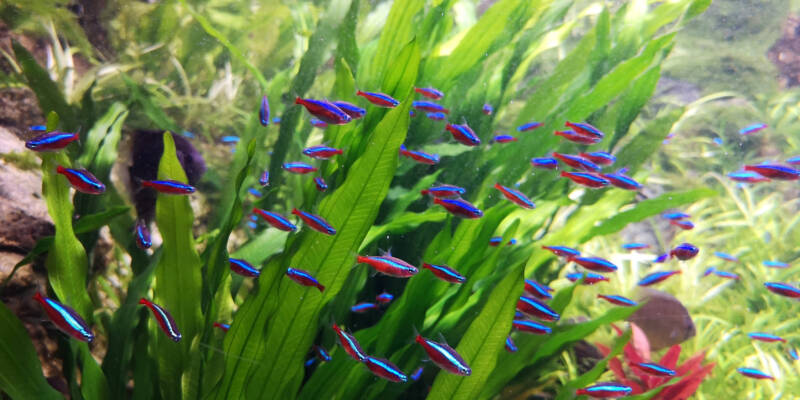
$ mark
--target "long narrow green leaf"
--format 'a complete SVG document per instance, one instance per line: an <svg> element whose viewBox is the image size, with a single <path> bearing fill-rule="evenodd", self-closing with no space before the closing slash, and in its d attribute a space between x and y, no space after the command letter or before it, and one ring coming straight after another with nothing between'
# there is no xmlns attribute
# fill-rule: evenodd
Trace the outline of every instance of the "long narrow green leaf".
<svg viewBox="0 0 800 400"><path fill-rule="evenodd" d="M621 230L630 223L638 222L646 218L660 213L667 209L689 204L704 198L716 196L718 192L709 188L700 188L682 192L668 192L656 198L644 200L640 202L633 208L620 213L605 220L599 225L593 227L586 235L583 240L593 237L614 233Z"/></svg>
<svg viewBox="0 0 800 400"><path fill-rule="evenodd" d="M190 347L199 328L201 317L200 310L202 285L201 270L201 260L196 250L192 230L194 219L188 196L159 194L156 203L156 221L163 239L162 256L156 268L155 302L171 312L182 334L182 342L176 343L160 331L155 341L159 362L159 374L160 386L163 397L167 399L179 399L183 397L183 374L189 370L191 360L194 355L190 353ZM175 145L171 134L165 132L163 136L164 150L160 163L158 175L159 179L170 179L187 183L186 175L177 157Z"/></svg>
<svg viewBox="0 0 800 400"><path fill-rule="evenodd" d="M439 372L428 397L430 399L470 399L475 398L479 395L484 383L495 368L498 356L503 349L506 337L510 332L516 304L522 289L523 283L522 268L517 268L509 273L494 288L488 300L461 340L456 350L470 365L472 369L471 375L467 377Z"/></svg>
<svg viewBox="0 0 800 400"><path fill-rule="evenodd" d="M425 0L405 0L403 1L395 1L383 26L376 50L365 67L357 78L358 84L366 88L376 88L383 82L386 71L392 69L389 64L406 44L412 39L415 27L413 21L415 15L421 11L425 4Z"/></svg>
<svg viewBox="0 0 800 400"><path fill-rule="evenodd" d="M36 352L27 332L20 321L7 307L4 303L0 302L0 347L0 392L4 392L13 399L62 399L61 395L51 387L44 377Z"/></svg>
<svg viewBox="0 0 800 400"><path fill-rule="evenodd" d="M77 310L80 315L91 321L93 308L86 289L87 265L88 261L84 248L76 237L73 230L73 207L70 195L70 187L65 178L56 173L56 167L60 165L69 166L69 161L63 152L42 155L42 169L43 175L42 192L45 197L49 213L54 223L56 231L54 245L48 255L46 263L49 281L59 299L64 303Z"/></svg>

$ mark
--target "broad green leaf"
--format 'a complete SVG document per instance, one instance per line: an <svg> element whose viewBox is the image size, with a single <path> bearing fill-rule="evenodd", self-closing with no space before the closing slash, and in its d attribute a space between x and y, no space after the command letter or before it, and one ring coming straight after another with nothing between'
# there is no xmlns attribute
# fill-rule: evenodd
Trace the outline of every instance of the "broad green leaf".
<svg viewBox="0 0 800 400"><path fill-rule="evenodd" d="M616 124L613 136L608 144L608 148L613 149L618 142L627 134L631 125L647 102L652 96L660 77L660 64L653 67L636 80L626 94L615 107L616 115Z"/></svg>
<svg viewBox="0 0 800 400"><path fill-rule="evenodd" d="M149 330L158 334L154 342L159 356L159 378L161 391L164 398L180 399L185 388L182 375L188 371L191 361L195 354L190 352L190 346L200 328L201 314L200 310L202 283L201 269L202 263L196 250L192 229L194 222L194 216L188 196L176 195L158 194L156 205L156 222L163 238L162 255L155 272L155 302L171 313L182 335L182 340L176 343L160 330ZM186 175L177 157L175 145L171 134L163 134L164 150L159 166L158 178L187 182ZM152 326L157 326L155 319L150 318Z"/></svg>
<svg viewBox="0 0 800 400"><path fill-rule="evenodd" d="M43 176L42 191L46 201L49 213L55 225L55 234L54 245L49 252L46 263L49 281L60 301L73 308L91 324L93 308L86 289L87 267L88 263L85 251L73 230L73 207L70 195L70 186L66 178L56 173L56 167L60 165L69 166L69 161L63 152L56 153L42 154L42 170Z"/></svg>
<svg viewBox="0 0 800 400"><path fill-rule="evenodd" d="M405 71L395 89L388 94L403 99L402 105L388 112L372 133L365 152L351 167L343 184L330 195L322 200L317 213L330 222L337 231L332 237L311 231L298 238L296 250L286 256L286 260L270 263L260 277L258 292L251 295L239 311L225 340L228 357L223 380L214 394L215 398L256 397L267 391L278 397L295 396L302 379L304 358L316 333L314 329L321 308L337 294L353 264L353 255L377 216L378 209L386 194L397 164L397 152L408 128L411 89L415 80L420 57L417 45L413 42L400 52L392 68ZM324 292L295 284L283 277L287 266L306 269L327 287ZM256 364L246 361L254 358L265 362ZM250 377L246 382L242 377Z"/></svg>
<svg viewBox="0 0 800 400"><path fill-rule="evenodd" d="M357 75L357 83L364 88L370 88L378 87L384 80L384 74L389 70L394 70L389 63L396 58L402 48L414 37L413 33L415 28L413 21L414 17L422 10L425 4L424 0L393 1L388 17L384 23L376 50L364 68L360 68L361 73Z"/></svg>
<svg viewBox="0 0 800 400"><path fill-rule="evenodd" d="M428 399L454 399L461 398L468 399L475 398L479 395L484 383L495 368L498 356L503 350L506 338L510 331L517 301L522 290L523 283L522 268L515 268L506 275L494 288L487 302L479 314L474 320L460 342L456 350L470 365L472 372L470 376L460 376L440 371L429 394Z"/></svg>
<svg viewBox="0 0 800 400"><path fill-rule="evenodd" d="M617 162L621 165L625 165L631 168L638 168L652 154L661 147L664 140L684 112L684 108L679 108L664 113L649 121L645 127L634 137L621 148L617 154Z"/></svg>
<svg viewBox="0 0 800 400"><path fill-rule="evenodd" d="M584 240L593 237L615 233L625 228L628 224L641 221L651 216L656 215L669 208L673 208L692 203L704 198L716 196L718 194L715 190L708 188L699 188L681 192L670 192L663 194L656 198L643 200L635 205L632 209L621 212L603 221L598 225L593 227L585 236Z"/></svg>
<svg viewBox="0 0 800 400"><path fill-rule="evenodd" d="M40 363L28 333L20 321L7 307L4 303L0 302L0 323L3 327L0 331L0 391L5 393L13 399L61 399L62 395L52 388L43 375Z"/></svg>
<svg viewBox="0 0 800 400"><path fill-rule="evenodd" d="M86 343L77 343L71 342L73 350L76 355L76 360L81 367L81 393L84 399L98 400L105 399L111 399L108 384L102 370L93 357Z"/></svg>

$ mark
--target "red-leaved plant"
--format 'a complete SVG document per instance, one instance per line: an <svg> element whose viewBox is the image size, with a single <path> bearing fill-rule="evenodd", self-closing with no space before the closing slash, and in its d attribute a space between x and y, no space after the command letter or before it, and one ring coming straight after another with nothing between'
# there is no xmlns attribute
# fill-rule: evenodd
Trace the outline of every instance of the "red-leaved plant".
<svg viewBox="0 0 800 400"><path fill-rule="evenodd" d="M632 340L626 344L623 350L624 361L617 357L610 360L608 366L615 375L618 382L630 386L633 390L632 394L640 394L662 386L662 390L651 399L658 400L684 400L690 398L696 391L703 380L710 374L714 367L714 362L703 365L705 353L701 352L691 357L681 364L677 365L681 351L681 345L677 344L670 347L657 363L665 367L675 370L680 380L674 384L664 385L675 377L661 377L648 374L632 366L636 363L651 362L649 344L645 335L639 328L631 324L633 331ZM601 344L595 344L604 356L610 355L610 348ZM622 335L622 330L612 325L619 335Z"/></svg>

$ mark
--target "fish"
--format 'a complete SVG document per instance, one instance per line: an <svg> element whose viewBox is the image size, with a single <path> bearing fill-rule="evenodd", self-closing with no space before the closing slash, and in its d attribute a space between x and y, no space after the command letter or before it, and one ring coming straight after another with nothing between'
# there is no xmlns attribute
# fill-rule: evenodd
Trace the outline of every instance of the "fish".
<svg viewBox="0 0 800 400"><path fill-rule="evenodd" d="M240 141L240 137L236 136L224 136L219 140L223 143L228 144L234 144L239 142Z"/></svg>
<svg viewBox="0 0 800 400"><path fill-rule="evenodd" d="M444 184L445 185L434 186L428 189L425 189L420 192L423 195L430 195L436 197L454 197L462 195L466 193L466 189L457 186Z"/></svg>
<svg viewBox="0 0 800 400"><path fill-rule="evenodd" d="M737 372L746 377L757 379L765 379L774 380L774 377L766 373L754 368L743 367L737 368Z"/></svg>
<svg viewBox="0 0 800 400"><path fill-rule="evenodd" d="M371 92L364 92L358 89L356 95L363 97L371 103L377 106L387 108L393 108L397 106L400 102L388 95L383 93Z"/></svg>
<svg viewBox="0 0 800 400"><path fill-rule="evenodd" d="M289 267L286 272L286 276L298 283L304 286L315 287L322 293L326 287L319 282L309 272L302 270Z"/></svg>
<svg viewBox="0 0 800 400"><path fill-rule="evenodd" d="M259 179L259 184L263 187L268 186L269 184L269 180L270 176L268 170L264 170Z"/></svg>
<svg viewBox="0 0 800 400"><path fill-rule="evenodd" d="M173 318L170 313L160 306L144 298L141 298L138 303L144 305L150 309L160 328L171 340L178 342L181 340L182 336Z"/></svg>
<svg viewBox="0 0 800 400"><path fill-rule="evenodd" d="M554 169L558 167L558 162L555 158L544 157L542 158L532 158L531 163L535 168L548 169Z"/></svg>
<svg viewBox="0 0 800 400"><path fill-rule="evenodd" d="M314 180L315 185L317 190L321 192L323 192L327 190L328 189L328 185L327 184L322 177L315 177Z"/></svg>
<svg viewBox="0 0 800 400"><path fill-rule="evenodd" d="M418 162L423 164L432 165L438 164L440 160L439 154L431 154L419 151L408 150L405 145L401 145L399 151L401 156L409 157Z"/></svg>
<svg viewBox="0 0 800 400"><path fill-rule="evenodd" d="M34 151L53 151L62 149L69 145L72 142L79 140L79 136L78 133L72 133L53 131L55 132L45 133L30 140L25 143L25 147Z"/></svg>
<svg viewBox="0 0 800 400"><path fill-rule="evenodd" d="M516 137L509 135L497 135L493 137L492 141L498 143L507 143L519 141Z"/></svg>
<svg viewBox="0 0 800 400"><path fill-rule="evenodd" d="M783 269L784 268L788 268L790 265L788 263L777 261L763 261L763 265L767 267L774 268L779 268Z"/></svg>
<svg viewBox="0 0 800 400"><path fill-rule="evenodd" d="M665 253L657 256L652 262L655 263L663 263L667 260L669 259L669 253Z"/></svg>
<svg viewBox="0 0 800 400"><path fill-rule="evenodd" d="M362 302L356 304L350 308L351 312L358 313L364 313L370 310L377 309L378 305L374 303L368 302Z"/></svg>
<svg viewBox="0 0 800 400"><path fill-rule="evenodd" d="M717 257L722 259L726 261L735 262L739 262L739 259L735 256L725 253L717 251L715 251L714 254Z"/></svg>
<svg viewBox="0 0 800 400"><path fill-rule="evenodd" d="M538 322L524 319L514 319L512 323L512 327L517 330L521 332L531 333L539 335L544 335L549 334L553 331L551 328Z"/></svg>
<svg viewBox="0 0 800 400"><path fill-rule="evenodd" d="M606 166L610 166L616 161L616 157L607 152L601 151L597 151L595 152L582 152L578 155L598 165Z"/></svg>
<svg viewBox="0 0 800 400"><path fill-rule="evenodd" d="M296 215L309 227L321 233L328 235L332 235L336 234L336 230L325 220L320 216L293 208L292 214Z"/></svg>
<svg viewBox="0 0 800 400"><path fill-rule="evenodd" d="M449 199L436 197L433 202L442 206L450 213L457 216L470 219L475 219L480 218L484 215L482 211L467 201L459 198L453 199Z"/></svg>
<svg viewBox="0 0 800 400"><path fill-rule="evenodd" d="M676 376L677 372L674 370L655 363L649 363L643 362L641 363L632 363L631 365L646 373L656 376L669 377Z"/></svg>
<svg viewBox="0 0 800 400"><path fill-rule="evenodd" d="M282 164L282 168L288 172L299 174L306 174L318 171L317 168L309 164L301 162L288 162Z"/></svg>
<svg viewBox="0 0 800 400"><path fill-rule="evenodd" d="M663 281L674 275L682 273L680 270L673 270L671 271L660 271L649 274L640 280L636 285L643 286L649 286Z"/></svg>
<svg viewBox="0 0 800 400"><path fill-rule="evenodd" d="M330 124L341 125L349 123L352 119L349 115L330 102L325 100L305 99L296 96L295 103L304 106L309 113L323 121Z"/></svg>
<svg viewBox="0 0 800 400"><path fill-rule="evenodd" d="M767 289L774 293L787 297L791 298L800 299L800 289L796 287L789 284L777 282L767 282L763 284Z"/></svg>
<svg viewBox="0 0 800 400"><path fill-rule="evenodd" d="M704 272L703 277L709 276L709 275L713 274L716 270L716 268L714 267L708 267Z"/></svg>
<svg viewBox="0 0 800 400"><path fill-rule="evenodd" d="M530 209L535 209L535 204L526 195L519 191L515 189L496 183L494 187L498 190L510 201L518 205L523 208Z"/></svg>
<svg viewBox="0 0 800 400"><path fill-rule="evenodd" d="M632 307L639 304L635 301L622 296L616 295L612 295L598 294L597 297L605 300L611 303L619 306Z"/></svg>
<svg viewBox="0 0 800 400"><path fill-rule="evenodd" d="M366 109L360 107L354 104L348 102L342 101L334 101L333 104L348 115L353 119L359 119L365 116L366 112Z"/></svg>
<svg viewBox="0 0 800 400"><path fill-rule="evenodd" d="M364 362L366 358L366 354L354 336L338 326L336 323L332 323L332 328L337 335L340 344L345 352L357 361Z"/></svg>
<svg viewBox="0 0 800 400"><path fill-rule="evenodd" d="M786 161L787 164L792 165L800 165L800 156L793 156L795 157L788 158Z"/></svg>
<svg viewBox="0 0 800 400"><path fill-rule="evenodd" d="M279 117L273 117L272 120L273 123L276 124L280 124L281 122L281 118Z"/></svg>
<svg viewBox="0 0 800 400"><path fill-rule="evenodd" d="M52 299L44 296L37 291L32 298L40 303L48 317L59 329L68 335L80 341L91 343L95 337L90 328L83 318L73 309Z"/></svg>
<svg viewBox="0 0 800 400"><path fill-rule="evenodd" d="M609 261L602 258L596 257L591 257L571 256L567 258L567 261L575 262L585 268L595 272L615 272L618 268L617 266Z"/></svg>
<svg viewBox="0 0 800 400"><path fill-rule="evenodd" d="M571 167L580 170L590 172L599 171L601 168L593 162L581 156L572 155L553 152L553 156Z"/></svg>
<svg viewBox="0 0 800 400"><path fill-rule="evenodd" d="M695 326L688 311L678 299L668 293L650 288L643 288L639 298L640 308L626 319L641 329L647 338L652 351L657 351L683 342L696 335Z"/></svg>
<svg viewBox="0 0 800 400"><path fill-rule="evenodd" d="M294 231L298 228L293 224L286 218L278 213L269 211L254 207L252 210L253 213L258 215L266 221L272 226L280 230L289 232Z"/></svg>
<svg viewBox="0 0 800 400"><path fill-rule="evenodd" d="M610 173L606 174L602 174L601 176L609 181L611 185L615 186L615 187L627 190L638 190L642 188L642 185L630 177L626 175L619 173Z"/></svg>
<svg viewBox="0 0 800 400"><path fill-rule="evenodd" d="M681 243L670 251L670 257L674 257L680 260L685 261L690 259L694 257L698 254L699 250L697 247L689 243Z"/></svg>
<svg viewBox="0 0 800 400"><path fill-rule="evenodd" d="M485 103L482 108L482 112L486 115L492 115L494 110L494 109L490 104L486 103Z"/></svg>
<svg viewBox="0 0 800 400"><path fill-rule="evenodd" d="M471 375L471 369L464 359L451 347L446 343L436 342L430 339L422 337L418 332L414 341L421 345L431 361L442 369L448 372L456 375L467 376Z"/></svg>
<svg viewBox="0 0 800 400"><path fill-rule="evenodd" d="M738 274L731 272L724 271L715 269L713 272L716 276L728 279L739 280L740 276Z"/></svg>
<svg viewBox="0 0 800 400"><path fill-rule="evenodd" d="M414 371L410 377L412 380L413 381L418 381L420 378L424 370L425 369L421 366L416 370Z"/></svg>
<svg viewBox="0 0 800 400"><path fill-rule="evenodd" d="M560 176L565 177L580 185L591 188L601 188L609 185L609 180L597 175L591 173L579 172L573 172L561 171Z"/></svg>
<svg viewBox="0 0 800 400"><path fill-rule="evenodd" d="M230 328L230 324L227 324L218 322L214 322L213 325L213 327L215 327L225 332L228 332Z"/></svg>
<svg viewBox="0 0 800 400"><path fill-rule="evenodd" d="M580 134L573 130L567 130L559 131L557 130L552 133L556 136L560 136L574 143L589 145L599 143L603 139L593 136Z"/></svg>
<svg viewBox="0 0 800 400"><path fill-rule="evenodd" d="M790 167L777 164L759 164L755 165L744 165L743 170L748 171L755 172L767 178L779 180L796 180L800 179L800 171Z"/></svg>
<svg viewBox="0 0 800 400"><path fill-rule="evenodd" d="M253 188L248 188L248 193L257 198L263 197L262 196L262 194L257 189Z"/></svg>
<svg viewBox="0 0 800 400"><path fill-rule="evenodd" d="M497 236L499 237L494 237L490 238L489 243L489 245L494 247L499 246L502 241L502 237ZM518 241L514 238L511 238L507 244L505 245L510 246L515 245Z"/></svg>
<svg viewBox="0 0 800 400"><path fill-rule="evenodd" d="M577 133L586 136L594 137L599 139L603 139L605 135L604 133L595 127L587 123L574 123L569 121L565 121L565 126L573 129Z"/></svg>
<svg viewBox="0 0 800 400"><path fill-rule="evenodd" d="M309 122L312 126L317 128L324 129L328 127L328 124L324 121L314 118L310 118Z"/></svg>
<svg viewBox="0 0 800 400"><path fill-rule="evenodd" d="M534 298L526 296L520 296L516 306L516 308L524 313L549 322L557 321L560 319L560 315L554 310L542 302Z"/></svg>
<svg viewBox="0 0 800 400"><path fill-rule="evenodd" d="M444 97L444 93L436 89L431 87L423 88L417 88L415 87L414 91L426 97L435 100L439 100Z"/></svg>
<svg viewBox="0 0 800 400"><path fill-rule="evenodd" d="M594 398L615 398L627 396L631 394L633 390L630 386L615 382L602 382L591 386L577 390L576 395L587 395Z"/></svg>
<svg viewBox="0 0 800 400"><path fill-rule="evenodd" d="M326 349L321 346L317 345L316 344L313 348L317 358L321 361L326 362L331 361L331 357Z"/></svg>
<svg viewBox="0 0 800 400"><path fill-rule="evenodd" d="M505 343L505 350L511 353L514 353L518 351L518 348L515 343L511 337L512 336L507 336Z"/></svg>
<svg viewBox="0 0 800 400"><path fill-rule="evenodd" d="M379 358L371 356L367 356L364 360L364 365L375 375L395 383L402 382L407 382L408 378L399 368L388 360L383 358Z"/></svg>
<svg viewBox="0 0 800 400"><path fill-rule="evenodd" d="M748 334L748 337L754 340L766 342L786 342L786 339L772 334L760 332L753 332Z"/></svg>
<svg viewBox="0 0 800 400"><path fill-rule="evenodd" d="M393 295L384 291L380 294L376 296L376 300L378 303L385 304L391 303L393 301L394 297Z"/></svg>
<svg viewBox="0 0 800 400"><path fill-rule="evenodd" d="M797 350L796 348L791 348L787 351L790 357L793 361L800 361L800 355Z"/></svg>
<svg viewBox="0 0 800 400"><path fill-rule="evenodd" d="M145 180L140 182L143 187L149 187L154 189L160 193L166 194L183 195L194 193L196 189L192 186L178 181L170 180Z"/></svg>
<svg viewBox="0 0 800 400"><path fill-rule="evenodd" d="M60 165L56 167L56 172L65 176L72 186L78 191L84 193L97 195L105 192L105 185L86 169L78 169L66 168Z"/></svg>
<svg viewBox="0 0 800 400"><path fill-rule="evenodd" d="M427 263L423 263L422 268L430 270L435 276L444 281L451 283L458 284L462 283L467 279L462 275L452 268L446 265L439 265Z"/></svg>
<svg viewBox="0 0 800 400"><path fill-rule="evenodd" d="M723 139L719 137L716 137L712 139L712 142L718 146L722 146L723 144Z"/></svg>
<svg viewBox="0 0 800 400"><path fill-rule="evenodd" d="M250 228L254 230L257 229L258 225L254 222L250 221L245 224Z"/></svg>
<svg viewBox="0 0 800 400"><path fill-rule="evenodd" d="M583 283L586 285L592 285L599 282L604 281L609 281L609 278L599 274L590 272L588 273L570 273L566 275L566 278L572 282L577 282L583 278Z"/></svg>
<svg viewBox="0 0 800 400"><path fill-rule="evenodd" d="M146 223L142 220L138 220L134 228L134 235L136 244L141 250L145 250L151 247L152 245L151 235Z"/></svg>
<svg viewBox="0 0 800 400"><path fill-rule="evenodd" d="M756 123L743 128L739 131L740 135L747 135L758 132L767 128L769 126L765 123Z"/></svg>
<svg viewBox="0 0 800 400"><path fill-rule="evenodd" d="M637 243L633 242L635 243L627 243L622 245L622 248L626 250L639 250L646 249L650 247L650 245L642 243Z"/></svg>
<svg viewBox="0 0 800 400"><path fill-rule="evenodd" d="M549 300L553 298L553 295L550 293L552 289L533 280L525 279L524 291L529 294L540 300Z"/></svg>
<svg viewBox="0 0 800 400"><path fill-rule="evenodd" d="M251 277L251 278L260 276L260 271L250 264L244 260L240 259L233 258L229 258L229 263L231 271L239 275L246 277Z"/></svg>
<svg viewBox="0 0 800 400"><path fill-rule="evenodd" d="M696 226L689 220L670 220L669 222L670 224L679 228L683 230L690 230L694 228Z"/></svg>
<svg viewBox="0 0 800 400"><path fill-rule="evenodd" d="M440 104L428 101L412 101L412 107L417 110L424 111L431 113L440 113L449 114L450 110L446 108Z"/></svg>
<svg viewBox="0 0 800 400"><path fill-rule="evenodd" d="M746 171L739 172L729 173L727 176L732 180L737 182L750 183L767 182L771 180L766 177L760 175L754 172Z"/></svg>
<svg viewBox="0 0 800 400"><path fill-rule="evenodd" d="M540 122L527 122L529 123L524 123L524 124L517 127L516 130L519 132L523 132L533 130L538 128L544 125Z"/></svg>
<svg viewBox="0 0 800 400"><path fill-rule="evenodd" d="M468 125L464 124L452 124L448 123L445 128L446 130L450 132L455 140L465 145L470 146L476 146L480 145L481 141L472 129Z"/></svg>
<svg viewBox="0 0 800 400"><path fill-rule="evenodd" d="M265 94L262 98L261 104L259 110L259 120L262 126L268 126L270 121L270 110L268 98Z"/></svg>
<svg viewBox="0 0 800 400"><path fill-rule="evenodd" d="M367 264L379 272L386 275L398 278L408 278L418 273L418 269L405 261L390 255L376 256L359 256L357 258L357 263L362 263Z"/></svg>
<svg viewBox="0 0 800 400"><path fill-rule="evenodd" d="M670 220L679 220L686 219L691 217L690 215L682 212L669 212L671 213L666 213L661 215L663 219L664 218Z"/></svg>
<svg viewBox="0 0 800 400"><path fill-rule="evenodd" d="M570 247L562 246L549 246L545 245L547 246L542 246L542 248L550 251L557 256L564 257L579 256L580 252L576 249Z"/></svg>
<svg viewBox="0 0 800 400"><path fill-rule="evenodd" d="M33 126L29 126L29 130L39 132L43 132L47 130L47 129L46 125L31 125Z"/></svg>
<svg viewBox="0 0 800 400"><path fill-rule="evenodd" d="M446 114L443 112L429 112L425 114L427 118L428 118L435 121L441 121L446 119Z"/></svg>
<svg viewBox="0 0 800 400"><path fill-rule="evenodd" d="M317 358L315 357L311 357L311 358L307 360L304 364L305 367L309 367L314 364L317 360Z"/></svg>

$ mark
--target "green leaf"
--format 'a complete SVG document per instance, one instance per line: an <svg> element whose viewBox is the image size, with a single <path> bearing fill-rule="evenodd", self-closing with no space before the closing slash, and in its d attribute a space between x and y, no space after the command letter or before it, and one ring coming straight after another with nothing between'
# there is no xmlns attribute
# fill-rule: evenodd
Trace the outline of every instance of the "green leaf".
<svg viewBox="0 0 800 400"><path fill-rule="evenodd" d="M649 217L660 213L667 209L677 207L695 202L703 198L712 197L718 194L715 190L708 188L701 188L682 192L671 192L665 193L656 198L644 200L636 204L634 208L619 213L605 220L599 225L593 227L585 236L584 241L592 237L610 234L617 232L625 228L628 224L641 221Z"/></svg>
<svg viewBox="0 0 800 400"><path fill-rule="evenodd" d="M390 70L394 70L389 63L396 58L400 51L414 36L415 26L413 22L414 17L422 10L425 4L425 0L406 0L393 3L388 16L383 26L375 53L370 57L370 61L358 76L357 82L361 87L368 88L379 87L384 80L384 74Z"/></svg>
<svg viewBox="0 0 800 400"><path fill-rule="evenodd" d="M654 66L635 81L627 93L615 107L616 115L616 125L613 137L608 144L608 148L613 148L628 132L630 126L639 114L641 110L652 96L660 77L660 64Z"/></svg>
<svg viewBox="0 0 800 400"><path fill-rule="evenodd" d="M516 268L510 272L494 287L488 300L479 314L474 320L460 342L456 350L469 364L472 369L472 374L466 377L447 373L443 371L439 371L427 399L468 399L477 398L485 382L496 367L498 355L503 351L505 340L510 331L517 301L522 290L523 283L522 268Z"/></svg>
<svg viewBox="0 0 800 400"><path fill-rule="evenodd" d="M663 141L684 112L684 108L679 108L667 112L649 121L645 127L634 137L621 148L617 154L617 161L620 165L624 165L634 169L639 167L643 163L661 146Z"/></svg>
<svg viewBox="0 0 800 400"><path fill-rule="evenodd" d="M303 377L303 360L316 334L317 318L322 307L335 296L342 286L353 263L354 254L376 217L380 205L386 195L397 164L397 152L408 128L412 86L416 78L419 56L418 46L412 42L399 53L393 67L404 72L395 90L388 94L404 99L400 106L388 112L372 133L365 152L351 167L343 184L321 202L318 213L338 230L334 236L325 236L312 230L296 240L296 251L286 255L285 259L270 263L261 274L258 292L251 295L239 310L225 339L225 350L228 355L226 368L223 379L214 396L220 398L257 397L268 391L275 397L282 398L295 396ZM307 270L327 287L321 295L316 289L287 282L283 272L288 265ZM255 359L263 361L255 364L246 360Z"/></svg>
<svg viewBox="0 0 800 400"><path fill-rule="evenodd" d="M338 41L336 53L338 59L343 59L345 63L355 69L358 65L359 59L359 51L355 36L358 19L360 0L353 0L344 19L339 27L338 36Z"/></svg>
<svg viewBox="0 0 800 400"><path fill-rule="evenodd" d="M81 393L84 399L92 400L99 399L110 399L109 387L103 372L93 357L89 349L88 344L84 343L75 343L71 341L72 348L78 362L81 367Z"/></svg>
<svg viewBox="0 0 800 400"><path fill-rule="evenodd" d="M42 191L46 201L49 213L55 225L55 234L54 245L48 255L46 263L49 281L60 301L73 308L91 324L93 308L86 289L87 267L88 263L85 251L73 230L73 207L70 194L70 185L64 177L56 173L57 165L70 166L69 160L64 152L42 154L42 168L43 176Z"/></svg>
<svg viewBox="0 0 800 400"><path fill-rule="evenodd" d="M444 221L448 214L444 212L427 211L422 213L405 213L392 218L387 224L377 226L372 226L361 245L360 249L363 249L377 239L390 233L399 234L408 232L418 227L422 224L428 222L439 222Z"/></svg>
<svg viewBox="0 0 800 400"><path fill-rule="evenodd" d="M60 120L63 125L62 129L72 131L79 127L79 122L77 121L75 109L67 103L67 101L58 87L51 79L47 71L39 65L35 59L22 45L15 41L12 41L12 46L16 59L26 78L29 86L33 91L37 97L40 109L44 115L54 112L58 114Z"/></svg>
<svg viewBox="0 0 800 400"><path fill-rule="evenodd" d="M171 399L182 399L182 389L189 389L183 383L183 373L188 371L192 358L197 355L190 353L190 347L200 327L201 315L200 311L202 283L200 258L195 248L195 242L192 232L194 217L188 196L176 195L158 194L156 205L156 220L158 228L163 238L162 255L155 272L155 302L171 313L182 335L182 340L176 343L159 330L155 343L159 360L159 378L161 391L164 398ZM186 175L177 157L175 145L171 133L163 134L164 150L159 166L158 179L170 179L187 183ZM155 320L151 318L151 324L156 324Z"/></svg>
<svg viewBox="0 0 800 400"><path fill-rule="evenodd" d="M146 88L140 85L123 72L121 76L126 86L130 92L131 99L139 104L146 116L160 129L169 130L173 132L180 132L178 124L170 117L166 113L162 108L155 104Z"/></svg>
<svg viewBox="0 0 800 400"><path fill-rule="evenodd" d="M5 393L13 399L62 399L61 394L54 390L45 379L42 373L42 368L32 342L21 322L7 307L4 303L0 302L0 325L4 328L0 329L0 391Z"/></svg>

